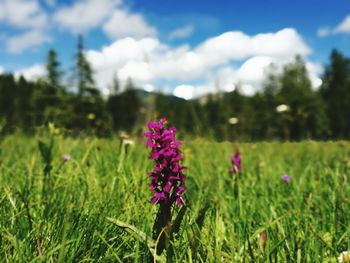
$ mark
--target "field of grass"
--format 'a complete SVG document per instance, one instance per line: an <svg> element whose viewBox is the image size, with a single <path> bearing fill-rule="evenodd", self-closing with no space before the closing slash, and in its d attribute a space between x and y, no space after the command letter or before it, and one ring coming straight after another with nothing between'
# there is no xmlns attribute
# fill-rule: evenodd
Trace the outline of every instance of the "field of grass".
<svg viewBox="0 0 350 263"><path fill-rule="evenodd" d="M253 143L236 144L242 155L243 172L239 175L236 186L229 172L230 154L235 150L229 142L221 143L200 139L184 139L182 147L187 178L185 197L186 211L179 230L173 242L174 251L173 262L336 262L340 253L350 248L350 187L348 182L350 173L350 146L349 142ZM114 219L134 226L151 237L157 206L150 203L151 193L148 186L150 180L146 173L152 170L153 161L148 160L149 150L145 148L145 139L135 139L135 144L123 147L118 139L113 140L89 138L73 139L55 135L52 156L47 157L46 164L51 162L51 167L46 166L38 147L38 139L48 146L49 136L28 138L21 136L10 136L3 139L0 143L0 262L149 262L149 248L138 234L116 225ZM285 174L292 176L289 183L284 182L280 177ZM65 162L62 157L68 153L72 159ZM175 207L174 217L181 208Z"/></svg>

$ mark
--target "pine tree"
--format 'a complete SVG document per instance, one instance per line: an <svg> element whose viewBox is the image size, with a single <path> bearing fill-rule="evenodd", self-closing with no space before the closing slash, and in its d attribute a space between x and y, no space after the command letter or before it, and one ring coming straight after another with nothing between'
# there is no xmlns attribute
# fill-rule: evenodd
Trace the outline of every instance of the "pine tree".
<svg viewBox="0 0 350 263"><path fill-rule="evenodd" d="M341 138L350 138L350 109L349 105L350 97L350 60L344 57L341 53L336 50L333 50L330 59L331 61L329 66L327 66L323 79L323 84L321 88L321 92L327 107L327 113L330 124L332 137Z"/></svg>
<svg viewBox="0 0 350 263"><path fill-rule="evenodd" d="M47 71L47 76L48 84L50 85L50 89L55 93L62 88L60 81L61 78L63 73L60 71L59 66L60 68L60 63L57 58L57 53L54 49L50 49L48 52L46 69Z"/></svg>
<svg viewBox="0 0 350 263"><path fill-rule="evenodd" d="M81 35L78 37L77 52L77 53L75 57L75 71L77 82L77 86L79 94L80 95L82 95L87 92L93 94L98 92L94 86L93 72L90 64L86 58L85 56L84 49L83 37Z"/></svg>
<svg viewBox="0 0 350 263"><path fill-rule="evenodd" d="M132 90L136 89L135 88L134 84L131 78L129 76L128 78L125 85L125 91Z"/></svg>
<svg viewBox="0 0 350 263"><path fill-rule="evenodd" d="M317 93L313 91L310 79L309 79L304 60L298 55L295 60L295 61L285 66L282 74L280 77L281 89L278 95L281 104L287 104L290 108L288 115L284 114L284 117L288 117L290 137L290 139L296 140L303 139L313 136L313 137L320 136L326 128L325 113L324 107Z"/></svg>
<svg viewBox="0 0 350 263"><path fill-rule="evenodd" d="M119 80L118 75L116 72L113 77L112 83L110 87L110 95L115 95L119 93L120 89L120 84Z"/></svg>

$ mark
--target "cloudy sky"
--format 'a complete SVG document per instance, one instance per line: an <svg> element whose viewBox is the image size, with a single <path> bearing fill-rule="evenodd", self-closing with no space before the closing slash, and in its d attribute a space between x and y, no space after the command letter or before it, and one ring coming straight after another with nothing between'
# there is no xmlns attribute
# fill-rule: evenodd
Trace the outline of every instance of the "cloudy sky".
<svg viewBox="0 0 350 263"><path fill-rule="evenodd" d="M336 48L350 57L350 2L346 0L265 0L220 0L212 1L186 0L167 1L158 0L0 0L0 72L13 72L17 75L22 74L29 80L45 74L44 66L48 48L56 48L64 71L71 71L77 36L82 33L85 38L86 54L93 67L95 80L105 94L115 74L122 84L130 77L137 86L149 90L159 90L186 98L220 90L230 91L239 85L244 93L251 94L261 88L267 69L272 62L279 68L291 61L298 54L304 57L313 86L317 88L321 82L319 77L327 61L332 48Z"/></svg>

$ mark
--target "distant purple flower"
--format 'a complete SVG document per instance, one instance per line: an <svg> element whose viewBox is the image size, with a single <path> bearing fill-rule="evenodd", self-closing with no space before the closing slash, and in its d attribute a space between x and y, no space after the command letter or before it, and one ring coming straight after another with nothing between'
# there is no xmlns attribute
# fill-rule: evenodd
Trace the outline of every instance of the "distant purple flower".
<svg viewBox="0 0 350 263"><path fill-rule="evenodd" d="M289 183L289 182L291 179L292 178L288 175L286 174L281 177L281 178L284 182Z"/></svg>
<svg viewBox="0 0 350 263"><path fill-rule="evenodd" d="M152 201L153 204L160 203L170 206L175 202L180 207L183 203L183 193L186 189L184 185L186 178L183 172L186 168L186 167L179 164L183 159L181 155L181 151L179 149L180 143L175 138L176 127L172 127L168 128L165 126L167 122L165 118L161 118L159 122L149 122L148 125L149 131L145 132L144 134L147 139L146 146L152 149L150 157L155 162L153 171L148 173L151 178L150 188L154 194Z"/></svg>
<svg viewBox="0 0 350 263"><path fill-rule="evenodd" d="M71 159L70 155L66 154L63 156L63 161L67 162Z"/></svg>
<svg viewBox="0 0 350 263"><path fill-rule="evenodd" d="M236 153L232 155L231 156L232 167L229 168L229 173L237 174L241 172L242 172L241 160L240 153L239 151L236 151Z"/></svg>

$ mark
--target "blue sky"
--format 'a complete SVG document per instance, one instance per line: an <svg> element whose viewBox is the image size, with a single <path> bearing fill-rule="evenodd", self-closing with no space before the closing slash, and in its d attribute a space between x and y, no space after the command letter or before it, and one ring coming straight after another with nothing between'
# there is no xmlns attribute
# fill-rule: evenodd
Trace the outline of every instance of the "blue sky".
<svg viewBox="0 0 350 263"><path fill-rule="evenodd" d="M114 75L118 76L122 84L130 77L140 87L150 90L156 89L174 93L179 96L188 98L217 90L231 90L238 86L246 93L250 94L261 89L264 77L271 62L279 68L292 61L296 54L302 55L305 59L311 80L315 88L321 83L319 77L328 59L331 49L336 48L346 55L350 57L350 4L348 0L276 0L202 1L120 0L0 0L0 71L11 71L31 79L45 75L44 65L48 48L55 48L58 52L63 69L69 71L72 67L77 35L84 34L87 56L95 70L95 80L103 92L108 93L108 87Z"/></svg>

